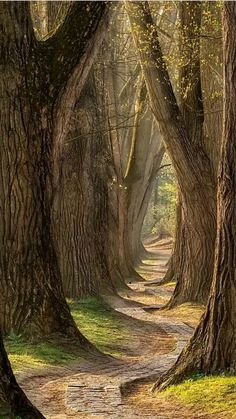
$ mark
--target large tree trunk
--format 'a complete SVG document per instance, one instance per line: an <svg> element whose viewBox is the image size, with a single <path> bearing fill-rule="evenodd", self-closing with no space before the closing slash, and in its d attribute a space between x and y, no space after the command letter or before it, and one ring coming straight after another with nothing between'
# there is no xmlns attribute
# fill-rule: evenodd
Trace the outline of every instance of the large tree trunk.
<svg viewBox="0 0 236 419"><path fill-rule="evenodd" d="M188 196L187 211L181 203L179 220L176 233L176 243L174 257L174 278L169 278L176 280L176 287L172 297L168 305L169 307L187 301L206 302L209 292L213 270L214 258L214 249L216 230L216 215L215 211L211 213L211 208L207 209L207 205L203 202L198 203L194 202ZM190 140L194 144L199 144L204 145L203 131L204 115L201 81L200 60L200 40L201 18L201 10L202 6L200 2L187 2L179 4L180 12L180 25L181 23L180 42L181 56L183 60L183 64L180 71L181 95L181 108ZM179 200L186 202L186 197L184 196ZM214 183L211 188L214 190ZM209 220L209 228L207 226Z"/></svg>
<svg viewBox="0 0 236 419"><path fill-rule="evenodd" d="M62 153L63 158L62 165L61 186L58 192L57 203L59 210L56 216L56 241L58 245L58 254L65 295L71 298L82 298L94 295L108 294L114 292L108 266L108 253L107 244L109 239L108 224L108 205L107 176L106 169L108 165L107 158L107 148L102 130L102 122L99 113L98 93L96 89L94 77L90 74L72 118L70 134L65 142Z"/></svg>
<svg viewBox="0 0 236 419"><path fill-rule="evenodd" d="M158 35L147 4L142 3L126 2L126 7L129 15L134 37L140 57L143 72L154 114L159 125L167 151L172 161L176 174L182 199L183 240L177 266L177 287L169 306L186 301L206 302L210 287L212 275L215 234L216 227L215 190L214 174L211 162L206 152L202 138L202 126L203 114L201 97L199 51L199 37L195 36L189 47L190 52L196 50L191 58L192 72L194 76L194 87L188 99L194 107L194 113L191 117L190 124L185 124L187 110L183 108L184 116L180 113L173 91L158 39ZM192 13L194 25L194 31L199 30L199 3L194 2ZM187 33L187 39L191 36ZM186 7L184 2L182 7Z"/></svg>
<svg viewBox="0 0 236 419"><path fill-rule="evenodd" d="M221 153L221 158L218 183L217 208L218 212L216 250L213 280L209 301L205 313L188 346L182 353L174 366L158 380L155 388L162 389L168 385L180 381L186 373L196 371L202 371L206 373L214 373L218 371L224 371L236 372L236 318L235 314L236 294L236 273L235 269L236 263L236 253L235 249L236 237L236 197L235 193L236 183L236 115L235 105L236 100L236 2L224 2L224 84L225 88L224 107L224 128Z"/></svg>
<svg viewBox="0 0 236 419"><path fill-rule="evenodd" d="M91 12L91 16L83 9L85 25L90 22L88 30L81 26L82 35L77 35L78 27L76 15L82 12L77 5L72 5L66 20L56 36L44 43L39 44L35 39L30 17L28 2L1 2L2 31L0 37L3 65L0 81L2 102L1 111L1 166L0 177L1 199L0 226L0 319L3 334L13 330L22 331L28 334L37 333L44 335L53 332L62 333L79 338L82 343L88 343L79 332L72 318L63 294L60 274L52 238L51 208L55 185L52 178L54 159L58 156L59 143L66 131L70 107L81 87L78 78L84 78L87 57L86 46L98 25L104 10L104 5L95 5ZM75 36L75 44L83 40L82 49L76 55L69 36ZM82 55L82 69L76 67ZM92 54L91 40L88 53ZM62 54L65 60L60 64ZM57 73L54 67L56 59ZM53 139L57 144L55 149ZM65 105L66 111L61 107ZM74 88L74 93L69 89Z"/></svg>
<svg viewBox="0 0 236 419"><path fill-rule="evenodd" d="M59 184L54 202L53 220L55 240L64 293L68 298L83 298L88 296L114 292L107 264L106 246L108 231L107 220L108 216L106 179L104 178L101 167L106 168L106 164L100 160L102 155L106 156L106 148L104 144L104 136L101 132L102 128L101 113L95 83L94 70L88 78L79 99L72 114L70 122L70 130L61 148ZM71 2L54 1L43 4L33 5L33 10L39 33L47 37L56 30L60 22L64 19ZM44 20L38 19L38 14L43 12Z"/></svg>
<svg viewBox="0 0 236 419"><path fill-rule="evenodd" d="M10 365L3 343L2 337L0 334L0 417L8 418L23 417L21 418L31 419L33 418L38 419L45 417L33 406L17 383Z"/></svg>

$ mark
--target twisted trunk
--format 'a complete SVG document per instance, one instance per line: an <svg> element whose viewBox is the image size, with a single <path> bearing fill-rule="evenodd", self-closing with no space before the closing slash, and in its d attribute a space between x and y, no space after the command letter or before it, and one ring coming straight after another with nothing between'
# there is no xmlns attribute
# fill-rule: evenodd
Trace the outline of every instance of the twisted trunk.
<svg viewBox="0 0 236 419"><path fill-rule="evenodd" d="M167 151L172 161L176 174L182 200L183 240L178 257L177 270L177 286L169 306L188 301L206 302L210 287L212 275L214 246L216 226L216 204L214 171L210 160L205 150L202 135L203 111L201 94L199 49L199 36L194 36L189 46L189 51L196 51L190 60L192 67L191 73L194 77L194 88L190 90L181 113L176 101L158 39L158 35L147 4L142 3L126 2L126 8L128 12L134 37L140 57L143 72L154 114L159 125ZM188 5L192 10L193 21L190 26L190 33L186 35L188 40L192 32L196 35L200 29L199 11L200 5L198 1ZM193 109L193 114L189 115L187 109L190 102ZM191 122L186 124L185 117ZM188 91L187 86L182 86ZM185 3L181 6L185 8ZM187 78L187 83L191 82Z"/></svg>
<svg viewBox="0 0 236 419"><path fill-rule="evenodd" d="M202 371L209 374L224 371L236 372L236 318L235 313L236 291L236 274L235 270L236 260L235 244L236 240L236 199L235 195L236 179L236 113L235 109L236 95L236 4L232 2L225 2L224 7L224 82L225 89L224 106L224 125L218 183L217 208L218 212L216 249L212 287L206 310L188 346L181 354L174 366L158 380L154 388L163 389L169 385L179 382L185 375L194 371Z"/></svg>
<svg viewBox="0 0 236 419"><path fill-rule="evenodd" d="M67 48L68 38L76 32L77 22L74 13L80 13L77 5L72 6L65 22L58 34L59 39L65 35L65 43L57 45L58 40L57 36L44 43L38 43L33 35L28 2L1 2L2 29L0 39L3 68L0 80L2 102L1 113L1 139L0 184L1 192L0 233L0 320L3 333L7 333L13 330L30 334L34 333L46 335L52 332L62 333L78 338L82 344L88 345L86 339L80 334L71 315L63 294L60 274L52 238L51 208L55 190L55 184L52 175L54 168L54 160L59 148L59 143L66 130L70 107L81 86L78 77L83 79L85 72L84 68L87 58L86 48L101 18L104 5L95 7L94 19L88 16L91 26L87 32L78 35L74 42L84 41L76 57L70 43ZM64 55L64 80L59 63L57 69L60 73L53 72L55 61ZM61 111L64 105L68 113ZM59 129L64 122L63 132ZM88 52L91 53L92 43ZM86 11L84 15L86 24Z"/></svg>
<svg viewBox="0 0 236 419"><path fill-rule="evenodd" d="M62 152L63 159L62 164L61 184L57 199L58 211L56 215L56 241L58 245L58 254L65 295L71 298L82 298L94 295L108 294L114 292L108 266L108 197L106 168L108 164L106 157L107 153L104 135L101 130L101 117L98 113L99 106L96 106L98 92L96 90L93 75L90 74L80 99L76 106L71 124L70 134L65 142Z"/></svg>

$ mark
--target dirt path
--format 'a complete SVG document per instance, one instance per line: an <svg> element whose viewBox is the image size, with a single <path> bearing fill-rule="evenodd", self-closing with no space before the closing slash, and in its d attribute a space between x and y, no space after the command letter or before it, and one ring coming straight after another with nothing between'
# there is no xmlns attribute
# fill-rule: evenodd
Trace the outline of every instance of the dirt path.
<svg viewBox="0 0 236 419"><path fill-rule="evenodd" d="M147 281L132 284L132 290L125 300L114 299L110 301L116 311L125 316L132 325L132 338L126 344L126 356L120 360L112 358L94 358L66 368L53 368L31 376L20 377L19 381L30 398L41 411L47 419L82 418L86 419L93 418L99 419L148 418L167 418L172 416L158 415L155 410L146 408L142 411L127 401L122 395L122 389L130 383L138 380L155 378L171 366L191 335L193 328L181 321L176 320L160 313L154 314L149 308L155 304L158 296L163 299L169 298L170 292L164 288L158 288L155 283L147 287ZM162 276L170 253L170 246L161 245L159 249L153 246L148 249L153 253L154 260L146 261L140 268L149 279L157 279ZM136 306L133 301L139 301L145 305ZM147 264L148 269L144 270Z"/></svg>

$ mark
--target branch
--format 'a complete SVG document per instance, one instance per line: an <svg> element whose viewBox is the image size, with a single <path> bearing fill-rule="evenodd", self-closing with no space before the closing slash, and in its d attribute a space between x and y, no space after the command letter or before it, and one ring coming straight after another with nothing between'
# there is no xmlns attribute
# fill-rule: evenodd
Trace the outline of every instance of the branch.
<svg viewBox="0 0 236 419"><path fill-rule="evenodd" d="M172 164L167 164L160 166L157 171L158 172L163 169L163 168L172 166Z"/></svg>
<svg viewBox="0 0 236 419"><path fill-rule="evenodd" d="M51 81L55 90L58 91L59 88L66 83L68 79L74 70L88 50L92 39L95 35L100 23L104 20L108 12L108 8L105 2L101 1L86 1L82 2L73 2L70 6L64 21L57 31L42 44L46 47L46 52L52 68L52 79Z"/></svg>

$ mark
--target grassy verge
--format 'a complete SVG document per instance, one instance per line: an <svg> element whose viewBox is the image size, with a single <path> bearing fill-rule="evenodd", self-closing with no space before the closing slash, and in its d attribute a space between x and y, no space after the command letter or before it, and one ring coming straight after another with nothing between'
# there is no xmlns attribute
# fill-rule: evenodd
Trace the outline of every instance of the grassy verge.
<svg viewBox="0 0 236 419"><path fill-rule="evenodd" d="M115 356L120 356L121 352L118 348L121 346L124 339L128 337L130 333L127 327L117 313L113 310L100 299L90 298L77 302L70 302L70 307L77 325L82 333L99 349L103 352Z"/></svg>
<svg viewBox="0 0 236 419"><path fill-rule="evenodd" d="M175 287L176 285L176 281L171 281L162 285L164 287Z"/></svg>
<svg viewBox="0 0 236 419"><path fill-rule="evenodd" d="M79 358L79 354L77 354L75 347L70 349L69 345L64 342L59 344L55 341L53 339L49 341L44 341L35 343L24 339L24 336L12 334L5 339L5 347L7 351L12 367L15 372L18 372L24 369L31 368L36 368L48 366L61 366L66 364Z"/></svg>
<svg viewBox="0 0 236 419"><path fill-rule="evenodd" d="M217 376L203 376L197 375L190 379L189 379L178 385L172 386L164 391L164 392L157 395L158 399L170 400L171 399L179 404L188 406L194 410L208 413L209 414L223 414L225 418L236 418L236 376L219 375Z"/></svg>
<svg viewBox="0 0 236 419"><path fill-rule="evenodd" d="M100 300L93 298L75 302L69 302L72 314L79 328L88 339L103 352L116 356L120 355L119 347L126 336L128 336L128 331L125 327L125 325L116 313ZM13 368L15 372L28 368L36 368L48 366L62 366L80 358L79 350L69 342L64 340L58 344L58 341L53 340L34 343L25 340L23 336L12 334L5 339L5 345Z"/></svg>

